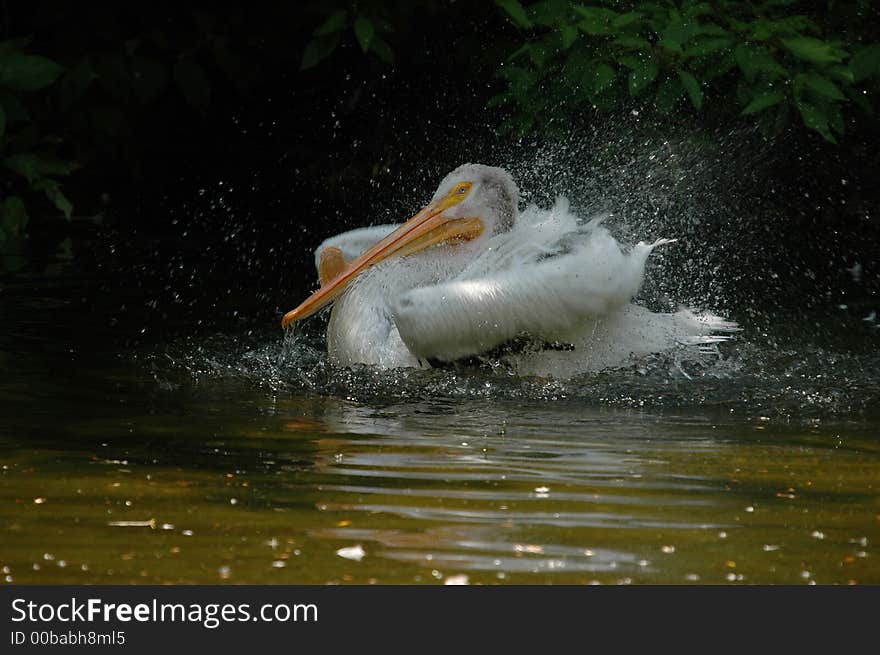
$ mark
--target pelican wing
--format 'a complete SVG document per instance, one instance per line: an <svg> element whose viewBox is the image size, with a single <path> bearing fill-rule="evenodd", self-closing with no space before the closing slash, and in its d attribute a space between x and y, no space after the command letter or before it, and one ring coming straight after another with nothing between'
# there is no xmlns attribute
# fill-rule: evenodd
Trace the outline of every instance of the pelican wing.
<svg viewBox="0 0 880 655"><path fill-rule="evenodd" d="M615 311L627 304L641 286L647 257L655 246L667 242L640 243L625 253L598 219L582 226L571 220L567 205L558 203L552 212L524 212L511 232L496 236L482 255L453 279L439 284L412 289L401 296L393 307L394 320L404 344L417 356L448 361L485 352L523 333L551 341L566 340L579 333L595 319Z"/></svg>
<svg viewBox="0 0 880 655"><path fill-rule="evenodd" d="M393 231L398 228L400 224L386 224L356 229L342 233L327 239L319 245L315 252L315 262L316 268L320 273L321 252L329 246L337 247L341 250L346 261L352 261Z"/></svg>

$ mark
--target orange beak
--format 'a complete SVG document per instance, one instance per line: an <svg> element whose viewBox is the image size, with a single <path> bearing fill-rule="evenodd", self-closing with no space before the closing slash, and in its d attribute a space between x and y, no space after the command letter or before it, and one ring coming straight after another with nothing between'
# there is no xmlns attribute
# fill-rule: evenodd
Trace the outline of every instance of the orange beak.
<svg viewBox="0 0 880 655"><path fill-rule="evenodd" d="M400 257L409 255L439 243L471 240L481 235L485 226L480 218L448 218L444 216L445 210L459 203L467 195L452 192L445 197L431 203L389 235L349 264L337 275L297 307L286 314L282 320L282 327L286 327L293 322L309 317L338 298L353 280L367 269L392 256Z"/></svg>

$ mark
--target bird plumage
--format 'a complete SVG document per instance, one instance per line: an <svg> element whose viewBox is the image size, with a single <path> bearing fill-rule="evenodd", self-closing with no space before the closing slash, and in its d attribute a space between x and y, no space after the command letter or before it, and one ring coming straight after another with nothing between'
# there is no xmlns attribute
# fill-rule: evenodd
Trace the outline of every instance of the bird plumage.
<svg viewBox="0 0 880 655"><path fill-rule="evenodd" d="M328 327L328 351L332 360L340 365L369 364L385 368L425 366L428 361L452 361L483 354L524 335L535 339L572 345L563 349L530 349L505 355L506 363L519 374L566 378L585 371L624 365L642 355L677 348L694 348L724 340L736 326L710 314L698 315L685 310L675 313L656 313L631 302L643 283L646 261L655 248L670 241L665 239L623 248L602 224L603 216L585 222L572 212L566 199L560 198L549 211L532 205L520 213L516 206L518 191L506 171L483 166L466 165L452 172L440 185L434 201L465 178L479 180L473 191L473 202L460 204L449 214L467 216L479 211L488 229L478 238L464 242L442 243L402 257L392 257L361 272L335 301ZM319 264L323 248L338 247L347 260L354 259L400 226L386 225L345 232L322 243L315 255Z"/></svg>

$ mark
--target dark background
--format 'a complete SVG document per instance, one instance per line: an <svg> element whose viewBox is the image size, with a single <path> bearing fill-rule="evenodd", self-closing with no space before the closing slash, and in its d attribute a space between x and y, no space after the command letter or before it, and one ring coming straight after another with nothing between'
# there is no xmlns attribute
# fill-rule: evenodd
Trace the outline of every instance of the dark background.
<svg viewBox="0 0 880 655"><path fill-rule="evenodd" d="M123 652L149 653L159 645L180 646L198 643L223 654L250 647L258 640L264 643L296 642L304 647L327 645L329 639L337 648L360 647L376 639L376 625L388 624L381 637L383 648L392 652L407 651L428 631L453 620L469 633L468 643L489 647L528 646L540 647L546 640L541 628L551 624L559 634L579 638L585 610L592 625L604 627L604 635L628 631L633 610L640 612L643 629L626 643L634 645L664 643L679 646L682 612L695 622L686 631L708 640L727 628L732 617L746 624L732 639L741 644L759 637L772 643L774 635L787 645L806 642L832 645L839 636L831 627L849 621L854 638L868 638L869 612L878 590L868 586L844 590L827 586L818 590L792 587L762 588L751 586L736 589L668 587L644 587L636 591L610 587L509 587L476 586L458 589L436 587L328 586L262 586L92 587L96 593L85 593L83 587L45 586L10 586L0 589L6 633L52 630L59 634L75 631L104 633L121 630L126 634ZM13 622L12 602L19 597L39 605L69 603L71 596L82 602L98 597L106 603L167 603L198 604L203 608L211 603L248 604L250 613L265 604L313 603L318 606L318 622L227 623L209 630L196 623L80 622ZM797 629L806 619L818 627L807 632ZM730 613L716 611L726 600L731 606ZM31 653L39 648L23 646L15 649ZM521 627L510 631L511 620Z"/></svg>
<svg viewBox="0 0 880 655"><path fill-rule="evenodd" d="M445 173L467 160L505 166L514 173L526 199L546 203L564 192L584 211L615 210L620 234L629 239L681 236L683 242L659 263L646 292L654 303L671 305L682 301L728 311L741 321L782 314L841 312L858 320L876 305L879 234L877 124L872 116L852 118L846 137L831 145L814 132L793 128L769 138L748 120L702 112L659 117L630 105L608 113L570 116L556 133L514 134L498 130L508 111L489 107L490 99L503 88L497 65L516 45L520 35L493 2L374 2L393 24L386 37L395 56L392 63L364 53L353 35L345 32L332 56L303 71L303 52L331 9L324 3L251 3L228 9L208 4L108 3L2 2L2 38L31 35L30 48L72 69L86 56L97 73L90 86L61 111L47 99L41 129L60 136L59 151L82 166L62 183L74 207L72 221L63 221L46 201L33 200L29 229L14 270L0 273L1 293L58 292L107 326L131 334L207 329L217 325L271 325L313 285L312 249L325 237L362 224L403 221L427 199ZM182 85L173 72L178 61L195 62L202 73ZM165 70L163 84L154 83L156 65ZM846 270L859 262L861 277Z"/></svg>

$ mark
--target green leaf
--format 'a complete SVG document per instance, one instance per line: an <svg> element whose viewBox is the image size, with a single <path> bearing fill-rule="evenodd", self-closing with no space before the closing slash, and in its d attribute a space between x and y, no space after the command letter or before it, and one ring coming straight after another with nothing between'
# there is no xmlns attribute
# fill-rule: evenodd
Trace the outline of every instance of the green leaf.
<svg viewBox="0 0 880 655"><path fill-rule="evenodd" d="M61 105L68 110L76 101L80 99L91 84L98 77L88 57L83 57L63 76L58 85L58 92Z"/></svg>
<svg viewBox="0 0 880 655"><path fill-rule="evenodd" d="M532 29L532 23L519 0L495 0L496 5L503 9L512 20L516 26L522 29Z"/></svg>
<svg viewBox="0 0 880 655"><path fill-rule="evenodd" d="M800 112L804 124L809 128L817 131L828 141L832 143L837 143L829 129L829 118L826 112L817 106L802 100L797 100L796 104Z"/></svg>
<svg viewBox="0 0 880 655"><path fill-rule="evenodd" d="M674 51L680 51L682 46L695 36L695 23L678 18L670 20L659 34L660 38L659 44L665 48Z"/></svg>
<svg viewBox="0 0 880 655"><path fill-rule="evenodd" d="M603 91L595 94L590 97L590 101L594 110L601 112L612 112L620 106L620 96L615 86L610 86Z"/></svg>
<svg viewBox="0 0 880 655"><path fill-rule="evenodd" d="M565 25L560 30L563 49L567 50L574 44L578 36L578 31L575 26Z"/></svg>
<svg viewBox="0 0 880 655"><path fill-rule="evenodd" d="M626 49L647 52L651 50L651 44L643 38L626 36L614 39L610 44L622 47Z"/></svg>
<svg viewBox="0 0 880 655"><path fill-rule="evenodd" d="M335 33L330 35L314 38L307 45L304 51L301 63L301 69L305 70L315 66L334 52L340 41L339 33Z"/></svg>
<svg viewBox="0 0 880 655"><path fill-rule="evenodd" d="M670 113L675 107L682 95L684 90L679 77L669 77L661 83L658 88L654 98L654 104L658 111L664 114Z"/></svg>
<svg viewBox="0 0 880 655"><path fill-rule="evenodd" d="M332 13L325 22L314 31L314 36L324 36L341 31L345 25L347 16L347 11L343 10L339 10Z"/></svg>
<svg viewBox="0 0 880 655"><path fill-rule="evenodd" d="M534 24L546 27L552 27L556 26L569 16L569 4L568 0L543 0L529 6L527 12L528 15Z"/></svg>
<svg viewBox="0 0 880 655"><path fill-rule="evenodd" d="M775 36L785 35L786 36L799 36L803 32L818 31L818 27L815 23L805 16L801 15L796 15L777 20L772 20L761 18L752 23L751 38L760 41L765 41L770 39Z"/></svg>
<svg viewBox="0 0 880 655"><path fill-rule="evenodd" d="M394 63L394 55L389 45L382 37L375 35L372 42L371 47L372 52L378 56L380 60L389 65Z"/></svg>
<svg viewBox="0 0 880 655"><path fill-rule="evenodd" d="M711 38L698 41L683 51L683 57L687 58L700 57L709 55L728 48L733 45L733 40L727 37L719 37L715 38Z"/></svg>
<svg viewBox="0 0 880 655"><path fill-rule="evenodd" d="M807 88L820 95L836 100L846 100L846 98L837 85L828 78L816 73L803 74L803 82ZM802 77L800 74L798 77Z"/></svg>
<svg viewBox="0 0 880 655"><path fill-rule="evenodd" d="M692 4L688 2L683 3L683 8L687 7L684 14L685 18L693 19L703 15L713 14L713 9L709 3L700 3Z"/></svg>
<svg viewBox="0 0 880 655"><path fill-rule="evenodd" d="M66 196L64 195L56 181L49 179L41 179L34 186L34 190L42 190L46 196L54 205L58 209L63 213L66 219L70 220L71 215L73 208L72 204Z"/></svg>
<svg viewBox="0 0 880 655"><path fill-rule="evenodd" d="M366 53L369 49L375 33L375 28L373 24L368 18L363 17L359 17L355 20L354 27L355 35L359 44L363 52Z"/></svg>
<svg viewBox="0 0 880 655"><path fill-rule="evenodd" d="M778 91L766 91L754 97L741 112L741 115L748 115L760 112L770 107L777 105L785 99L785 93Z"/></svg>
<svg viewBox="0 0 880 655"><path fill-rule="evenodd" d="M194 108L200 111L205 111L210 103L211 88L206 74L201 66L191 59L181 59L175 63L173 70L173 76L179 90L187 102Z"/></svg>
<svg viewBox="0 0 880 655"><path fill-rule="evenodd" d="M783 45L794 55L800 59L817 63L833 63L842 61L842 57L832 45L822 40L810 37L800 37L796 38L782 39Z"/></svg>
<svg viewBox="0 0 880 655"><path fill-rule="evenodd" d="M619 29L627 27L636 23L643 19L643 15L636 11L631 11L618 16L612 20L612 27Z"/></svg>
<svg viewBox="0 0 880 655"><path fill-rule="evenodd" d="M770 77L774 77L787 76L788 71L779 64L776 61L767 49L762 46L741 44L734 49L734 56L737 63L747 79L751 81L759 74L764 74Z"/></svg>
<svg viewBox="0 0 880 655"><path fill-rule="evenodd" d="M47 189L46 195L53 203L64 215L67 220L70 220L73 208L72 204L66 196L61 192L60 188L56 188L56 192L50 193Z"/></svg>
<svg viewBox="0 0 880 655"><path fill-rule="evenodd" d="M733 69L737 67L737 63L734 54L730 49L720 52L718 57L714 57L711 62L702 70L701 77L707 82L725 75Z"/></svg>
<svg viewBox="0 0 880 655"><path fill-rule="evenodd" d="M51 86L65 69L53 61L45 57L13 53L0 58L0 85L24 92L36 91Z"/></svg>
<svg viewBox="0 0 880 655"><path fill-rule="evenodd" d="M508 60L511 61L515 60L518 57L524 54L528 54L530 47L530 43L525 43L516 50L510 55L508 56Z"/></svg>
<svg viewBox="0 0 880 655"><path fill-rule="evenodd" d="M642 65L643 59L637 55L628 54L617 57L617 62L621 65L627 68L634 69L640 68Z"/></svg>
<svg viewBox="0 0 880 655"><path fill-rule="evenodd" d="M6 126L6 114L4 109L2 105L0 105L0 139L5 132Z"/></svg>
<svg viewBox="0 0 880 655"><path fill-rule="evenodd" d="M9 196L0 203L0 234L4 233L14 236L23 232L28 222L28 217L25 206L20 197L16 196Z"/></svg>
<svg viewBox="0 0 880 655"><path fill-rule="evenodd" d="M31 183L46 175L67 175L78 168L77 164L63 160L53 156L33 153L18 153L5 158L4 165L11 170L23 176Z"/></svg>
<svg viewBox="0 0 880 655"><path fill-rule="evenodd" d="M631 68L628 80L628 86L630 95L634 97L638 95L653 82L657 76L659 71L658 66L652 55L651 57L633 58L635 62L629 61L635 65L624 64Z"/></svg>
<svg viewBox="0 0 880 655"><path fill-rule="evenodd" d="M855 77L851 69L844 65L837 65L826 68L828 74L842 82L847 86L849 86L856 82Z"/></svg>
<svg viewBox="0 0 880 655"><path fill-rule="evenodd" d="M853 55L849 62L849 68L852 72L855 82L861 82L880 73L880 44L872 44L860 50Z"/></svg>
<svg viewBox="0 0 880 655"><path fill-rule="evenodd" d="M577 24L580 30L592 35L603 36L611 35L616 31L613 24L621 15L609 9L597 7L589 7L580 5L573 7L576 12L584 18Z"/></svg>
<svg viewBox="0 0 880 655"><path fill-rule="evenodd" d="M537 69L544 69L547 62L553 59L558 53L559 45L551 36L546 39L538 41L533 41L530 45L528 52L530 58Z"/></svg>
<svg viewBox="0 0 880 655"><path fill-rule="evenodd" d="M689 72L679 70L677 73L679 78L689 97L694 108L698 110L701 108L702 102L704 95L700 82Z"/></svg>
<svg viewBox="0 0 880 655"><path fill-rule="evenodd" d="M595 94L600 93L612 85L616 77L616 73L615 69L606 63L602 63L592 70L589 77L590 81L590 91Z"/></svg>
<svg viewBox="0 0 880 655"><path fill-rule="evenodd" d="M834 104L829 107L828 114L830 127L835 132L841 135L845 133L845 125L842 113L839 105Z"/></svg>
<svg viewBox="0 0 880 655"><path fill-rule="evenodd" d="M725 37L729 36L729 31L721 26L713 24L704 24L702 25L698 25L694 28L693 35L696 36L704 36Z"/></svg>

